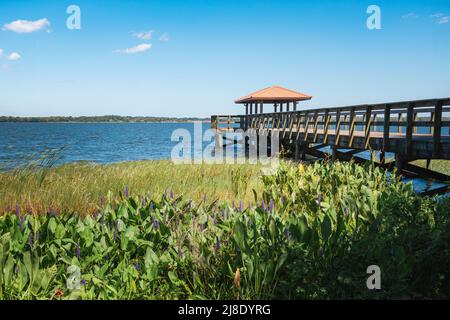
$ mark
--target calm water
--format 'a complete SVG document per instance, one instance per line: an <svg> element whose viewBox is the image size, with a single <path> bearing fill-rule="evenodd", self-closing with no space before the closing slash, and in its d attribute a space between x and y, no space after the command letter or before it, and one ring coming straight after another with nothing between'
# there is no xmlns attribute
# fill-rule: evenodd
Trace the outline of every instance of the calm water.
<svg viewBox="0 0 450 320"><path fill-rule="evenodd" d="M170 159L172 149L178 142L171 142L171 135L175 129L187 129L192 135L192 151L194 140L194 123L188 123L0 123L0 167L9 168L16 166L22 162L28 157L50 149L64 148L61 153L61 159L58 163L66 163L80 161L89 161L99 163L111 163L125 161L163 159ZM211 126L206 123L202 125L203 133Z"/></svg>

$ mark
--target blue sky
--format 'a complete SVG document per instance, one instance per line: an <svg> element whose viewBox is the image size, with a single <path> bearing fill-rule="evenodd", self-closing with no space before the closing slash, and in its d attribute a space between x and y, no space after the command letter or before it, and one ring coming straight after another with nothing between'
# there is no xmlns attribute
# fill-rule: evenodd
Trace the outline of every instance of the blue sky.
<svg viewBox="0 0 450 320"><path fill-rule="evenodd" d="M301 105L311 107L321 107L450 96L450 0L399 1L355 1L347 0L299 1L260 1L241 0L193 1L187 0L133 1L89 0L60 1L0 0L0 115L29 116L68 115L102 115L107 114L161 116L208 116L212 114L242 113L242 107L232 104L235 99L253 91L275 84L313 95L314 99ZM373 3L381 8L382 30L370 30L366 27L367 7ZM81 30L70 30L66 28L67 8L72 3L81 8ZM16 20L25 20L43 28L34 32L18 33ZM127 54L123 51L138 46L147 51ZM151 39L136 34L153 30Z"/></svg>

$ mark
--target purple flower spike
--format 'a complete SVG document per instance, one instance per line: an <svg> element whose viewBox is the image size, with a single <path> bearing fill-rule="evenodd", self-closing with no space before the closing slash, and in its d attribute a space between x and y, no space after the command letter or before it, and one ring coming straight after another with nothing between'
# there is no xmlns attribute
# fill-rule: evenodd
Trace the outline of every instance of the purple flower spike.
<svg viewBox="0 0 450 320"><path fill-rule="evenodd" d="M31 232L28 239L28 243L31 248L32 248L33 244L33 235Z"/></svg>
<svg viewBox="0 0 450 320"><path fill-rule="evenodd" d="M239 209L240 212L244 211L243 210L243 204L242 200L240 200Z"/></svg>
<svg viewBox="0 0 450 320"><path fill-rule="evenodd" d="M16 204L15 211L16 216L19 217L20 213L20 208L18 204Z"/></svg>
<svg viewBox="0 0 450 320"><path fill-rule="evenodd" d="M262 199L261 208L264 213L266 211L264 199Z"/></svg>
<svg viewBox="0 0 450 320"><path fill-rule="evenodd" d="M344 209L344 217L347 218L348 216L348 210L346 206Z"/></svg>
<svg viewBox="0 0 450 320"><path fill-rule="evenodd" d="M115 221L114 232L114 241L118 240L117 239L118 233L118 220Z"/></svg>
<svg viewBox="0 0 450 320"><path fill-rule="evenodd" d="M135 262L137 263L134 263L134 268L139 272L141 272L141 268L139 264L140 263Z"/></svg>
<svg viewBox="0 0 450 320"><path fill-rule="evenodd" d="M102 215L100 220L100 224L103 225L104 223L105 212L103 210Z"/></svg>
<svg viewBox="0 0 450 320"><path fill-rule="evenodd" d="M174 195L173 190L170 190L170 198L173 199L174 197Z"/></svg>
<svg viewBox="0 0 450 320"><path fill-rule="evenodd" d="M177 211L177 202L175 202L174 205L174 211Z"/></svg>
<svg viewBox="0 0 450 320"><path fill-rule="evenodd" d="M289 242L291 239L291 234L288 228L287 230L286 228L285 233L286 237Z"/></svg>
<svg viewBox="0 0 450 320"><path fill-rule="evenodd" d="M128 198L129 196L129 190L127 185L125 188L125 197Z"/></svg>
<svg viewBox="0 0 450 320"><path fill-rule="evenodd" d="M274 208L274 201L275 200L271 199L269 205L269 209L271 214L272 213Z"/></svg>
<svg viewBox="0 0 450 320"><path fill-rule="evenodd" d="M214 211L213 217L213 221L214 225L217 225L217 221L216 214Z"/></svg>
<svg viewBox="0 0 450 320"><path fill-rule="evenodd" d="M80 258L81 257L81 253L79 244L77 242L76 253L77 258Z"/></svg>
<svg viewBox="0 0 450 320"><path fill-rule="evenodd" d="M104 198L102 195L100 198L100 206L103 207L104 203Z"/></svg>
<svg viewBox="0 0 450 320"><path fill-rule="evenodd" d="M86 286L87 282L86 279L82 279L81 282L82 285L85 286Z"/></svg>
<svg viewBox="0 0 450 320"><path fill-rule="evenodd" d="M218 237L216 237L216 240L215 249L217 253L220 249L220 242Z"/></svg>
<svg viewBox="0 0 450 320"><path fill-rule="evenodd" d="M284 205L285 199L284 200L284 196L285 195L281 194L281 201L282 205Z"/></svg>

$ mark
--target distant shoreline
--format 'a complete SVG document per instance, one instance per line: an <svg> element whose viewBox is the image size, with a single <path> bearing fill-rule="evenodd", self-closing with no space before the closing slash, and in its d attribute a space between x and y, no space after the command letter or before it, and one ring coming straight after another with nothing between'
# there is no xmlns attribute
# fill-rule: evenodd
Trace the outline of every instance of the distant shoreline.
<svg viewBox="0 0 450 320"><path fill-rule="evenodd" d="M210 118L192 118L188 117L184 118L156 117L142 117L120 116L110 115L112 116L91 116L69 117L58 116L46 117L22 117L0 116L0 123L190 123L198 121L206 123L210 122Z"/></svg>

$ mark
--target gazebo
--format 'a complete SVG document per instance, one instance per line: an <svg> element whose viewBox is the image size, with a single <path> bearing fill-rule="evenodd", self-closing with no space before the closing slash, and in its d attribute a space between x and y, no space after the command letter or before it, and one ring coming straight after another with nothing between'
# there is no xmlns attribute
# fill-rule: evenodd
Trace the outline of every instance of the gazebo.
<svg viewBox="0 0 450 320"><path fill-rule="evenodd" d="M278 86L273 86L255 92L241 98L234 103L239 104L244 104L246 109L246 116L250 114L254 114L263 113L264 104L273 104L275 113L278 112L278 105L279 107L279 112L283 112L283 107L285 106L288 113L292 103L293 111L297 111L297 105L299 101L310 100L312 97L308 95ZM258 105L259 107L259 113L258 110Z"/></svg>

